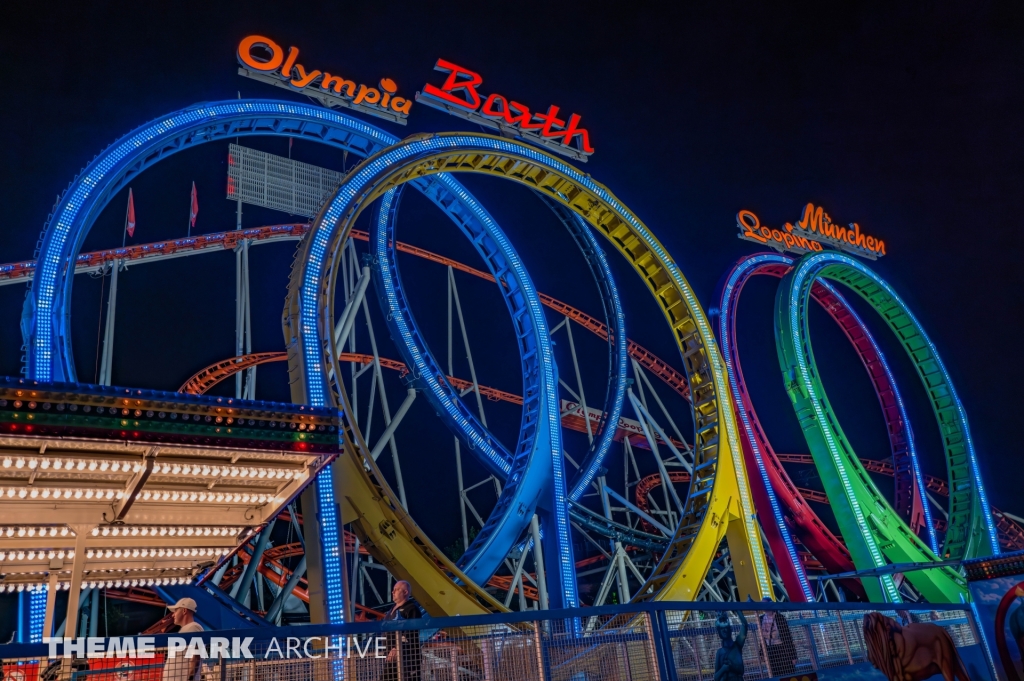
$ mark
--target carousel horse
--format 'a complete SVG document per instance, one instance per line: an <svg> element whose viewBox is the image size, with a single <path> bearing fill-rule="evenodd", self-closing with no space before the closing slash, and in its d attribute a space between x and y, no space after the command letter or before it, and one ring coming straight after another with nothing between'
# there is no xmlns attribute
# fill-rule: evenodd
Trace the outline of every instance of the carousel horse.
<svg viewBox="0 0 1024 681"><path fill-rule="evenodd" d="M894 620L879 613L870 613L865 616L863 630L869 662L891 681L922 681L940 673L945 681L970 681L951 637L943 627L929 623L914 623L902 626Z"/></svg>

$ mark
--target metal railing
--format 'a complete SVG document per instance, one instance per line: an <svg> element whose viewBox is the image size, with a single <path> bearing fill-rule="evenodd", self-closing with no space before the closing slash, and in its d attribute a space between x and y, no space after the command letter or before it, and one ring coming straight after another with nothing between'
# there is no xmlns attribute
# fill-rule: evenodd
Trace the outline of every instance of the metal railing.
<svg viewBox="0 0 1024 681"><path fill-rule="evenodd" d="M931 622L946 628L958 649L979 645L980 637L969 608L947 605L911 606L897 611L856 604L831 604L825 609L803 604L699 603L678 602L512 613L502 615L235 630L197 634L92 640L96 655L87 657L89 641L65 639L61 643L0 646L6 677L34 681L328 681L342 678L359 681L712 681L724 630L738 645L745 619L746 633L740 646L746 680L816 672L868 661L862 623L868 612L881 612L901 623ZM78 659L62 658L65 648Z"/></svg>

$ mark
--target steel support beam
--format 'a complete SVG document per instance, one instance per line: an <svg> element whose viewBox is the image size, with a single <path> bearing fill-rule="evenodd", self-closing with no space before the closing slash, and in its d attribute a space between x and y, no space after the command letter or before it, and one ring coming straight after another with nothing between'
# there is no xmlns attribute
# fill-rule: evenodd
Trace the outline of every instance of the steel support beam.
<svg viewBox="0 0 1024 681"><path fill-rule="evenodd" d="M530 531L534 546L534 557L537 580L539 606L541 610L545 610L549 609L549 603L545 570L544 556L539 528L538 516L534 514L531 520L530 527Z"/></svg>
<svg viewBox="0 0 1024 681"><path fill-rule="evenodd" d="M112 360L116 314L116 306L118 273L123 261L117 260L111 264L111 281L108 298L107 316L104 332L101 363L98 384L107 386L111 385Z"/></svg>
<svg viewBox="0 0 1024 681"><path fill-rule="evenodd" d="M298 584L306 569L307 558L304 555L293 571L291 576L284 586L278 593L267 610L266 619L273 624L279 625L285 602Z"/></svg>
<svg viewBox="0 0 1024 681"><path fill-rule="evenodd" d="M258 569L275 523L275 518L261 531L254 545L253 553L241 577L232 587L230 596L243 605L248 606L249 587Z"/></svg>

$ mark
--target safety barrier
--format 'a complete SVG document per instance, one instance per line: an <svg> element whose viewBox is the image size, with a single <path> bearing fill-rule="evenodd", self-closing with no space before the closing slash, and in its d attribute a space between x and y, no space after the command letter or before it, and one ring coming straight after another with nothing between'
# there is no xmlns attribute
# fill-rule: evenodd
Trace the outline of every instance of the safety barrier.
<svg viewBox="0 0 1024 681"><path fill-rule="evenodd" d="M966 606L916 605L911 609L881 610L866 604L831 604L823 610L811 604L650 602L641 604L449 618L205 632L201 634L113 639L79 639L75 657L85 657L90 645L97 654L86 659L61 659L71 638L52 644L0 646L5 677L36 681L324 681L343 678L361 681L454 681L476 679L483 681L701 681L714 679L716 655L722 646L720 616L729 618L728 635L740 640L746 680L798 675L822 679L851 673L868 674L867 668L850 669L869 661L862 625L868 612L880 612L900 623L931 622L946 629L973 679L992 677L980 634L970 610Z"/></svg>

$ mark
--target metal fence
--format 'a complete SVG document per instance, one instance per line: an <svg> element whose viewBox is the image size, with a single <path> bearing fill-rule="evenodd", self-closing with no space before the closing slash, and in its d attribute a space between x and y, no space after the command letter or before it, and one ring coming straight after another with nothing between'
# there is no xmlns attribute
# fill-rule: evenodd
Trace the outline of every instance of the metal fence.
<svg viewBox="0 0 1024 681"><path fill-rule="evenodd" d="M302 626L211 632L174 639L162 636L149 639L153 656L138 656L143 638L116 640L118 651L135 651L130 657L109 656L112 638L95 645L106 652L89 659L52 659L47 645L0 646L6 678L23 681L333 681L341 678L358 681L712 681L724 634L742 654L746 680L808 673L857 664L867 660L862 623L867 612L881 612L901 623L932 622L945 628L958 648L977 645L980 641L969 610L943 605L926 609L881 611L856 606L822 609L800 606L744 603L702 604L699 610L677 602L488 616L367 623L337 626ZM56 643L54 653L61 655L65 646ZM88 641L79 643L83 658Z"/></svg>

